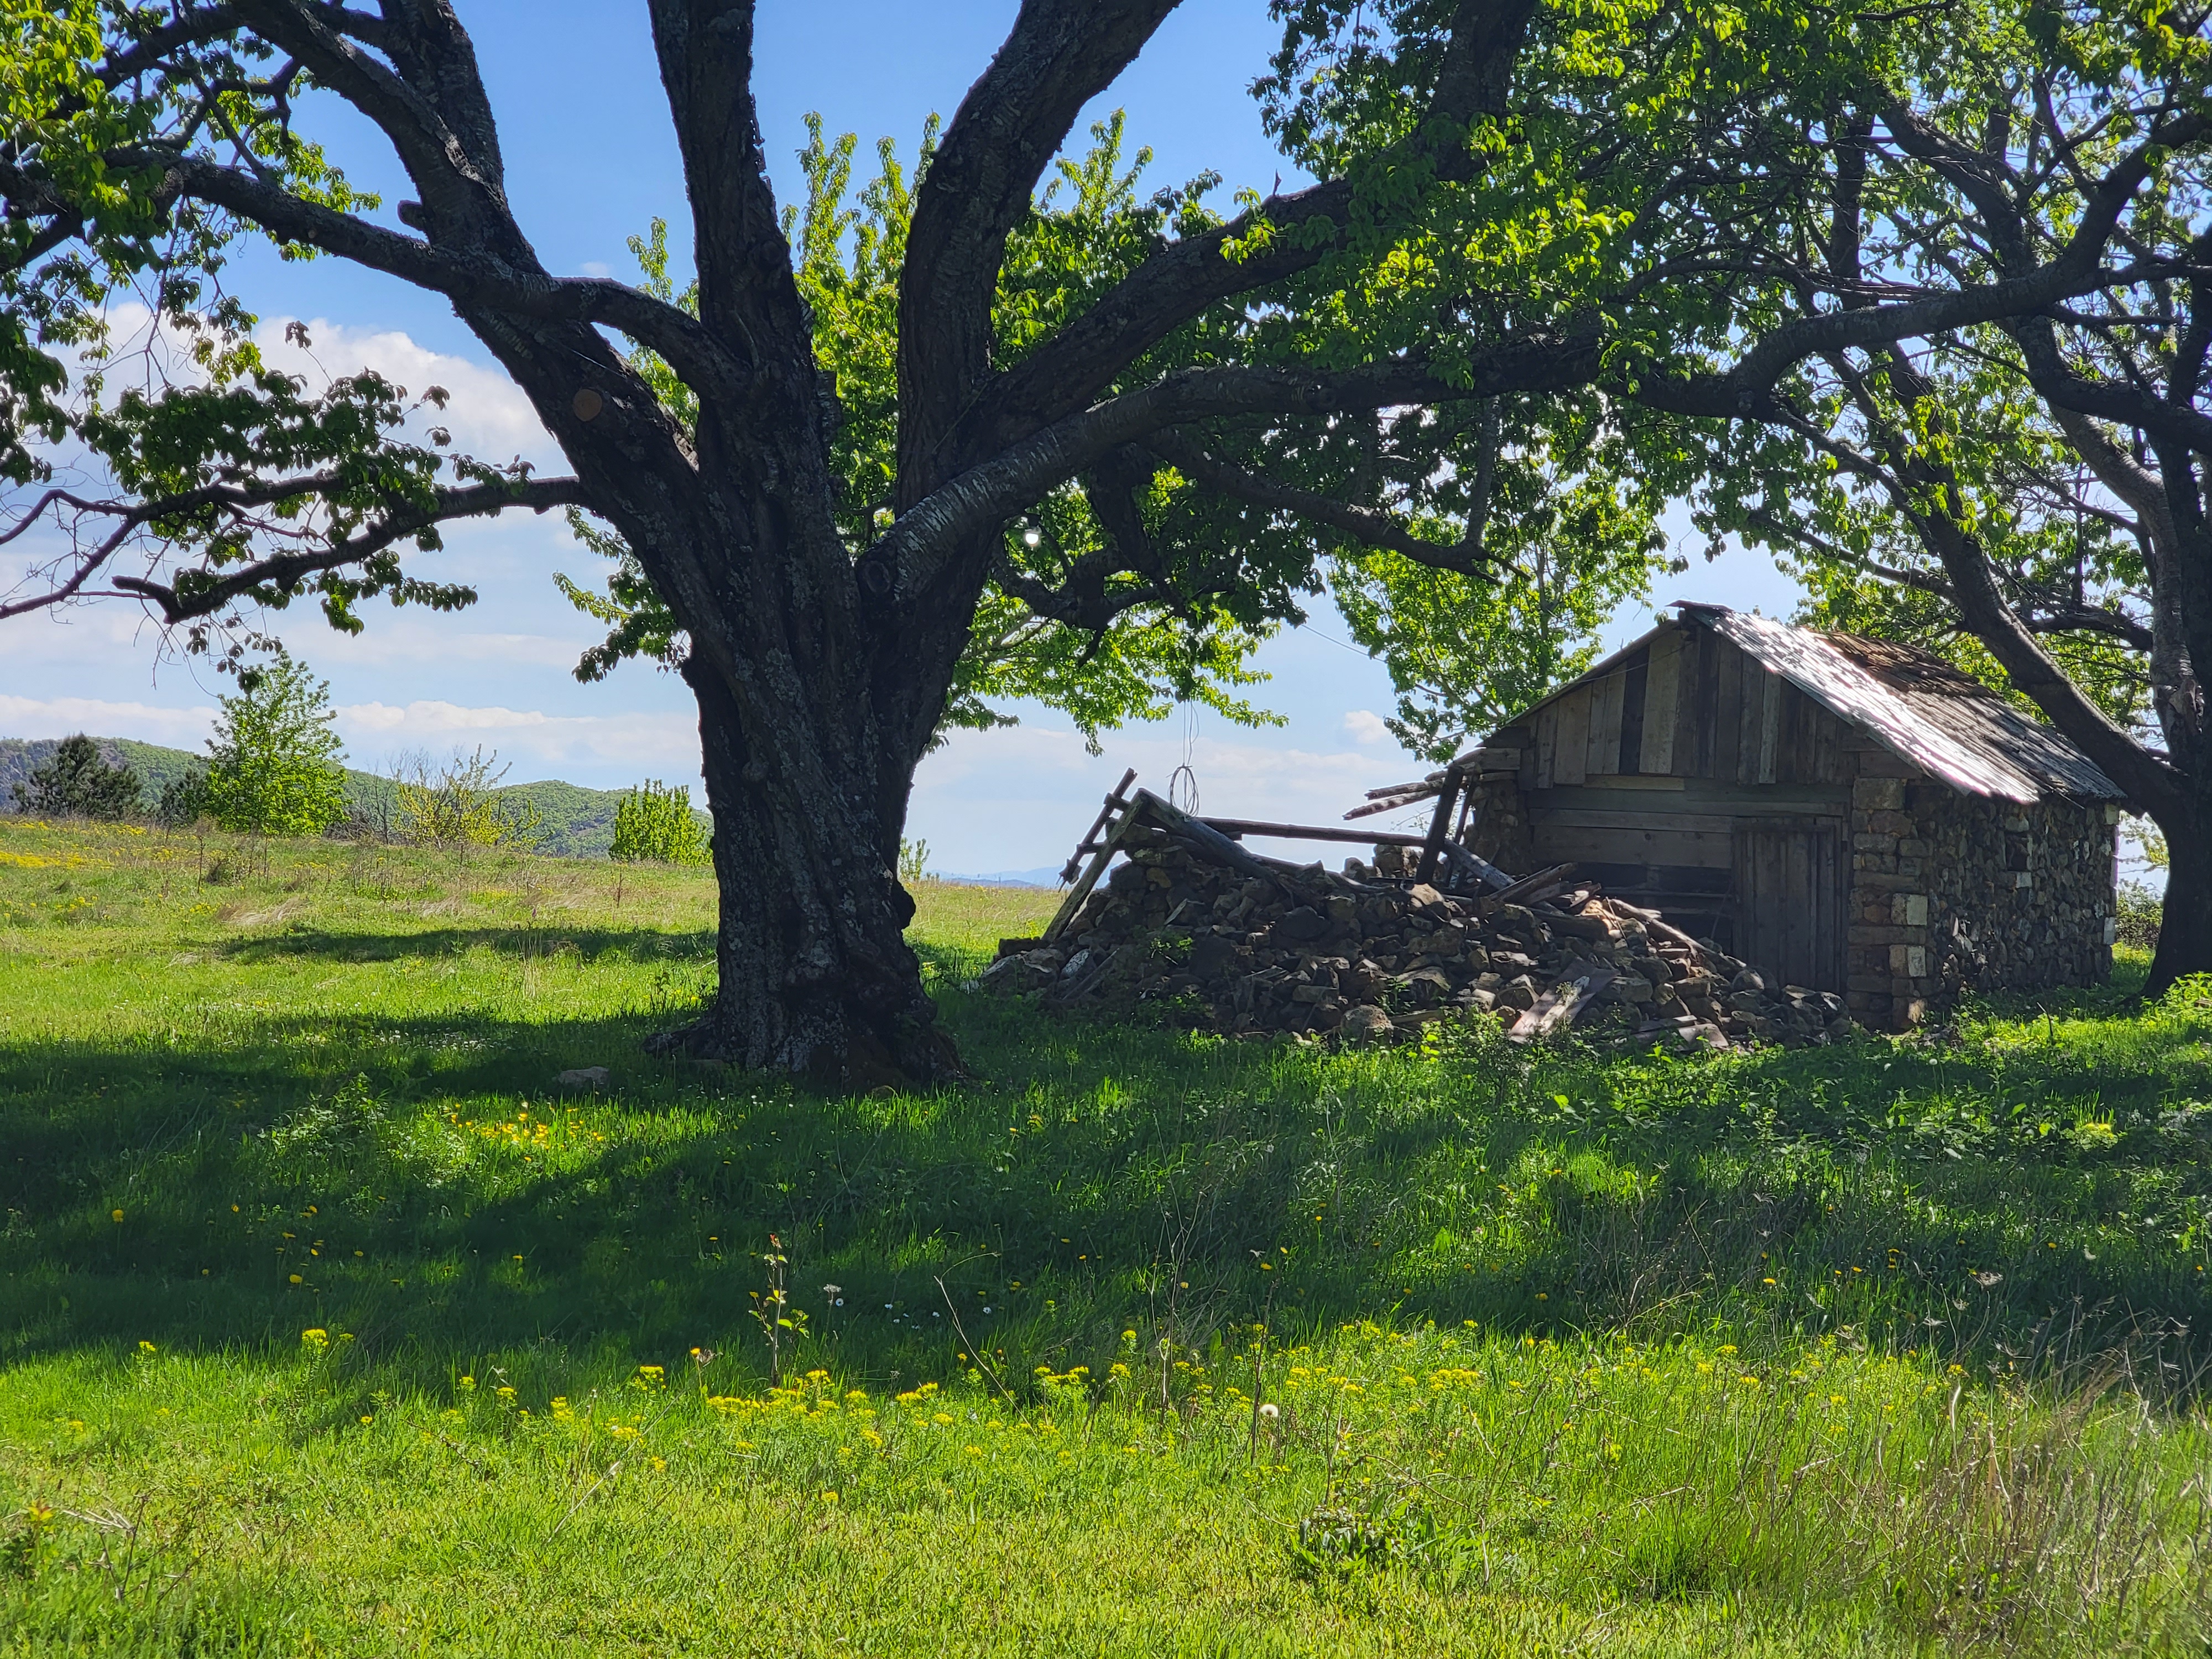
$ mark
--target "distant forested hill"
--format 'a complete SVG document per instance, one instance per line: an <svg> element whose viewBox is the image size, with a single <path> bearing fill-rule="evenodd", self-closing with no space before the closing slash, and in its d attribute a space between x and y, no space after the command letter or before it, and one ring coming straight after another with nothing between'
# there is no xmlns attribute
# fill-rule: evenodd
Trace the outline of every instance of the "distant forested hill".
<svg viewBox="0 0 2212 1659"><path fill-rule="evenodd" d="M592 790L557 780L512 786L498 793L527 798L537 805L544 833L541 851L562 857L605 857L611 843L616 808L623 791ZM95 738L108 764L127 763L137 772L149 807L169 781L204 768L204 757L189 751L125 739ZM0 738L0 813L16 811L14 787L59 746L55 739ZM393 821L394 787L391 780L350 769L347 771L348 797L357 815L381 826Z"/></svg>

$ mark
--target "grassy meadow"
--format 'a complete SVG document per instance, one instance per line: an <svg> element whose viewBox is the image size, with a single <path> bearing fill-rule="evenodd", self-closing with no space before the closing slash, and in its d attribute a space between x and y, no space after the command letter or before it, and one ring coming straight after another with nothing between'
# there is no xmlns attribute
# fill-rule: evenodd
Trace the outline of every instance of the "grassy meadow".
<svg viewBox="0 0 2212 1659"><path fill-rule="evenodd" d="M840 1097L641 1052L711 986L713 886L701 872L0 823L0 1654L2191 1654L2212 1637L2212 988L2197 983L2145 1010L2116 986L1974 1010L1944 1031L1824 1050L1676 1060L1512 1049L1486 1023L1380 1054L1061 1021L961 990L1000 936L1041 925L1053 895L924 884L913 934L976 1083L932 1095ZM605 1087L562 1091L561 1071L599 1065Z"/></svg>

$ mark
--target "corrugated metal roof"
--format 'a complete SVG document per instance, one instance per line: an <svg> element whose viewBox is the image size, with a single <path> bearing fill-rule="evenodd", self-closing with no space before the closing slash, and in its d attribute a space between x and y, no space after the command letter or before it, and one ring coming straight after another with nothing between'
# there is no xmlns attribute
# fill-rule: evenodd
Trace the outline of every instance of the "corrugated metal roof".
<svg viewBox="0 0 2212 1659"><path fill-rule="evenodd" d="M1883 641L1836 639L1721 606L1679 602L1684 621L1709 628L1843 719L1871 734L1897 755L1965 793L2027 802L2051 793L2103 799L2123 799L2124 793L2062 734L1933 658Z"/></svg>

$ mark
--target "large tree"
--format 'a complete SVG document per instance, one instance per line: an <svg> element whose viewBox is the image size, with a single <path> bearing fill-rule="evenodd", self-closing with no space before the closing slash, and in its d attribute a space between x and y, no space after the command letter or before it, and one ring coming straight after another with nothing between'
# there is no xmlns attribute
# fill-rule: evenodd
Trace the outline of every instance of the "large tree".
<svg viewBox="0 0 2212 1659"><path fill-rule="evenodd" d="M1286 153L1319 183L1240 203L1224 222L1190 195L1103 223L1041 216L1038 187L1080 111L1142 52L1176 0L1029 0L936 143L903 224L889 392L834 380L836 318L799 276L761 161L749 0L649 0L647 8L690 198L696 295L547 272L509 205L496 124L470 40L447 0L241 0L163 7L38 0L9 9L5 194L7 469L33 490L47 448L77 444L105 466L113 490L27 492L12 529L64 520L79 535L6 610L118 591L209 641L236 607L313 591L342 626L371 593L451 605L466 594L413 582L398 554L456 516L574 506L609 527L682 637L672 653L697 699L722 902L716 1001L684 1039L699 1053L850 1079L954 1069L901 932L912 910L893 871L914 768L941 728L987 599L1093 635L1138 608L1256 620L1313 585L1317 556L1386 556L1480 585L1526 580L1513 512L1552 513L1547 494L1497 483L1567 457L1613 490L1615 516L1693 483L1708 431L1787 421L1806 362L2035 312L2108 287L2107 250L2139 183L2197 131L2172 112L2118 143L2080 218L2003 269L1936 268L1901 297L1872 278L1802 280L1834 192L1865 166L1856 110L1875 94L1914 106L1968 8L1452 0L1284 2L1285 45L1259 91ZM404 395L370 375L310 395L258 362L210 275L242 229L366 265L441 294L523 390L574 469L550 479L485 466L403 441ZM64 374L58 351L93 336L108 295L134 281L199 349L201 379L104 398ZM386 224L294 125L294 100L310 88L345 100L390 141L417 193ZM1934 200L1958 195L1943 161L1900 149L1893 166ZM880 477L854 469L852 432L872 420ZM155 556L143 574L110 568L137 548Z"/></svg>

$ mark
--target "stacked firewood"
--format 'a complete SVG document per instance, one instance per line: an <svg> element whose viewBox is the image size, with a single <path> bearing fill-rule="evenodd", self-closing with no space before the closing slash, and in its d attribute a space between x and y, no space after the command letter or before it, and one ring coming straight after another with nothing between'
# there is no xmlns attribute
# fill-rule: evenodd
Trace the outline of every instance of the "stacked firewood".
<svg viewBox="0 0 2212 1659"><path fill-rule="evenodd" d="M1455 895L1414 880L1415 850L1378 846L1373 864L1354 859L1340 874L1241 855L1232 866L1218 848L1165 829L1139 826L1120 838L1126 858L1049 939L1006 940L978 988L1034 997L1048 1006L1121 1010L1146 1006L1176 1021L1229 1034L1305 1033L1382 1041L1459 1013L1492 1012L1522 1041L1582 1028L1586 1034L1644 1046L1827 1043L1851 1029L1840 997L1768 982L1754 968L1574 878L1571 865L1538 872L1480 896Z"/></svg>

